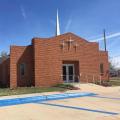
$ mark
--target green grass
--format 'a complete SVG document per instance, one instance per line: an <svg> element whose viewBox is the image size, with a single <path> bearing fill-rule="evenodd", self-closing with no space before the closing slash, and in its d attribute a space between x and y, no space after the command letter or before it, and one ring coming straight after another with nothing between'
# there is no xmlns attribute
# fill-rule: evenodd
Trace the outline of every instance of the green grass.
<svg viewBox="0 0 120 120"><path fill-rule="evenodd" d="M107 87L111 86L115 87L113 86L120 86L120 77L111 77L109 81L103 81L102 85ZM97 80L96 84L101 85L99 80L98 82Z"/></svg>
<svg viewBox="0 0 120 120"><path fill-rule="evenodd" d="M49 92L62 91L68 90L66 89L68 88L54 87L41 88L29 87L22 87L20 88L14 89L12 90L8 88L1 88L0 91L0 96L5 96L14 95L27 94L36 93Z"/></svg>
<svg viewBox="0 0 120 120"><path fill-rule="evenodd" d="M110 79L109 84L113 86L120 86L120 77L119 79L117 78L112 79L114 78Z"/></svg>
<svg viewBox="0 0 120 120"><path fill-rule="evenodd" d="M65 84L59 84L54 87L64 88L71 89L75 87L73 85L68 83L63 83Z"/></svg>

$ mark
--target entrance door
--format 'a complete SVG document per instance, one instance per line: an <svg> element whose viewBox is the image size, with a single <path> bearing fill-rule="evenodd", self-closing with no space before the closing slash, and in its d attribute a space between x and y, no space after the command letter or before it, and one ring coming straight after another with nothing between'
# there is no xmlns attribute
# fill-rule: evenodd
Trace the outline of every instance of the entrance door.
<svg viewBox="0 0 120 120"><path fill-rule="evenodd" d="M64 82L74 82L74 64L63 64L63 78Z"/></svg>

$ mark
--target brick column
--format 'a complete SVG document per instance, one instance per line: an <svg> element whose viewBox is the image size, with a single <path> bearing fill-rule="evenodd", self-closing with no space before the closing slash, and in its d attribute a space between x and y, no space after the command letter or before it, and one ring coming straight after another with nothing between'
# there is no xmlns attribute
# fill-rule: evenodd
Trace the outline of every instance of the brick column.
<svg viewBox="0 0 120 120"><path fill-rule="evenodd" d="M15 52L14 47L10 47L10 88L16 88L17 86L17 66L15 61L15 57L16 51Z"/></svg>

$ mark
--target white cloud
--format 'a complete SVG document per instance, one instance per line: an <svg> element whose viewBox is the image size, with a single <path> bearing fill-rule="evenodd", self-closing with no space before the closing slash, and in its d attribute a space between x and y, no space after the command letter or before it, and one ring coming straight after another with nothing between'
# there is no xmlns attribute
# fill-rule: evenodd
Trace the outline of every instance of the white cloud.
<svg viewBox="0 0 120 120"><path fill-rule="evenodd" d="M108 39L120 36L120 32L118 32L116 33L111 34L107 36L106 35L106 39ZM90 41L100 41L104 39L103 37L100 38L92 40Z"/></svg>
<svg viewBox="0 0 120 120"><path fill-rule="evenodd" d="M72 22L72 21L71 17L69 20L68 18L68 21L65 27L65 32L69 32L68 31Z"/></svg>
<svg viewBox="0 0 120 120"><path fill-rule="evenodd" d="M120 69L120 56L116 56L112 58L111 61L114 66L118 69Z"/></svg>
<svg viewBox="0 0 120 120"><path fill-rule="evenodd" d="M91 36L86 39L91 40L93 40L97 38L100 38L101 36L102 35L97 35L95 36Z"/></svg>
<svg viewBox="0 0 120 120"><path fill-rule="evenodd" d="M25 10L23 6L21 5L20 7L21 13L24 19L26 19L27 18Z"/></svg>

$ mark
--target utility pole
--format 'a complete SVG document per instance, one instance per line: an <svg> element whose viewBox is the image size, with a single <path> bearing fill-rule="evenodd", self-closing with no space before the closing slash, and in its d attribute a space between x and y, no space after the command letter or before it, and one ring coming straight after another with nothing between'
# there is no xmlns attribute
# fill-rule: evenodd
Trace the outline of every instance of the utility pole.
<svg viewBox="0 0 120 120"><path fill-rule="evenodd" d="M104 45L105 51L107 51L106 46L106 32L104 28L103 32L104 36Z"/></svg>

